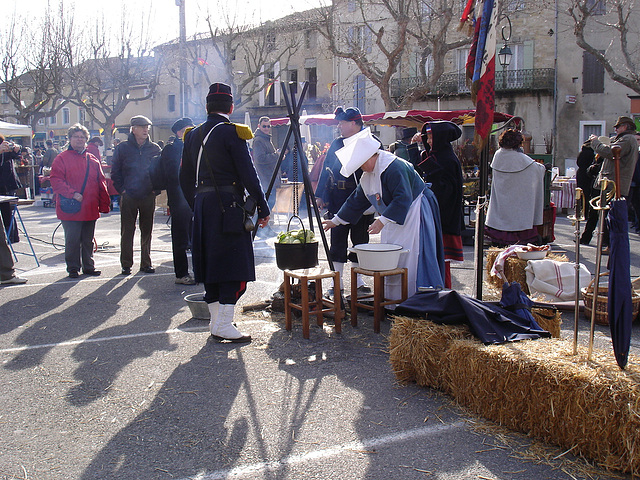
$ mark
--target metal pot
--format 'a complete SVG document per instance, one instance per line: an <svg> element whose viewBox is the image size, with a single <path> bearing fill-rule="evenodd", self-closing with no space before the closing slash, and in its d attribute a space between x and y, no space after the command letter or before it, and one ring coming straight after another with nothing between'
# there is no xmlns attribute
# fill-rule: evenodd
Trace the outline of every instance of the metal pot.
<svg viewBox="0 0 640 480"><path fill-rule="evenodd" d="M410 251L399 245L382 243L369 243L357 245L349 249L350 252L357 254L359 266L365 270L379 271L392 270L398 267L399 260L401 255Z"/></svg>
<svg viewBox="0 0 640 480"><path fill-rule="evenodd" d="M206 320L210 320L210 314L207 303L203 300L203 293L194 293L194 294L185 295L184 299L187 303L192 314L192 318L197 319Z"/></svg>

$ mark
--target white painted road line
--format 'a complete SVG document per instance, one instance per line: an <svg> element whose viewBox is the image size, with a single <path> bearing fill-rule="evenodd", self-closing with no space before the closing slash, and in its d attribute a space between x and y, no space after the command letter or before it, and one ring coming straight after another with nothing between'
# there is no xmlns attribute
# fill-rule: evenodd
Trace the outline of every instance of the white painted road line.
<svg viewBox="0 0 640 480"><path fill-rule="evenodd" d="M240 479L250 474L258 474L264 472L273 473L288 465L294 465L326 458L340 456L350 452L355 453L361 453L376 447L384 446L389 444L437 435L456 429L464 427L465 422L460 421L447 425L441 424L413 429L357 442L354 442L309 452L304 454L288 456L280 460L268 462L261 462L219 471L187 477L179 480L226 480L236 478Z"/></svg>
<svg viewBox="0 0 640 480"><path fill-rule="evenodd" d="M45 348L49 349L58 347L73 346L85 343L95 343L152 336L185 333L201 333L208 332L210 322L203 320L204 325L197 327L176 328L162 331L141 332L141 333L104 337L93 338L72 340L64 342L34 345L19 347L13 347L0 349L0 354L5 353L11 353ZM244 320L241 322L245 325L258 323L263 324L269 324L273 323L263 320Z"/></svg>

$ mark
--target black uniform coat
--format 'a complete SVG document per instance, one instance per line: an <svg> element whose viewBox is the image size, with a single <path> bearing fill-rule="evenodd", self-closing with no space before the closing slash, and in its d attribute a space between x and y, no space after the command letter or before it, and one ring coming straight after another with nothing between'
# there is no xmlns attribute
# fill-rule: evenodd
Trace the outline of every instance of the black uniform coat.
<svg viewBox="0 0 640 480"><path fill-rule="evenodd" d="M239 137L235 124L223 124L229 120L220 114L210 114L206 122L185 134L180 180L185 197L194 210L194 217L192 253L195 280L200 283L220 283L236 281L255 281L255 268L251 233L227 234L222 233L222 212L220 200L225 207L243 200L241 193L234 194L228 190L234 185L240 193L245 190L257 201L258 217L263 219L270 214L255 168L251 159L246 141ZM196 171L199 151L203 141L209 131L219 123L223 123L212 131L206 143L207 155L220 193L213 188L213 182L203 154L197 180L200 193L196 188Z"/></svg>

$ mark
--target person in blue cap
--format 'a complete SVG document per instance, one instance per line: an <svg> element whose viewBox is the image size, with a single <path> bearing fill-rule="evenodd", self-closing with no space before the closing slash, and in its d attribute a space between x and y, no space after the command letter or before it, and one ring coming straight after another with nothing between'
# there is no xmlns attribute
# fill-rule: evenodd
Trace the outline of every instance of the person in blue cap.
<svg viewBox="0 0 640 480"><path fill-rule="evenodd" d="M344 146L344 140L360 132L364 127L362 116L358 108L352 107L345 109L339 107L334 112L335 118L338 122L338 128L341 136L333 141L326 155L324 167L319 179L315 194L317 204L321 208L326 207L330 219L335 215L355 189L362 173L360 169L346 177L340 173L342 165L335 153ZM358 261L356 253L347 253L349 235L353 245L368 243L369 239L368 227L373 221L373 208L371 212L367 212L356 222L352 224L340 225L332 229L330 234L331 244L329 253L335 270L340 273L341 285L341 291L343 287L344 266L348 258L355 267ZM358 293L363 294L372 292L359 274L357 280ZM327 296L332 297L334 293L330 288Z"/></svg>
<svg viewBox="0 0 640 480"><path fill-rule="evenodd" d="M189 233L192 221L192 213L180 186L179 174L184 144L183 139L185 132L189 127L194 127L193 121L188 116L175 121L170 130L176 135L175 140L164 147L161 154L160 160L166 181L168 204L171 216L171 230L172 248L175 279L176 284L195 285L195 280L189 273L189 266L187 252L190 242Z"/></svg>

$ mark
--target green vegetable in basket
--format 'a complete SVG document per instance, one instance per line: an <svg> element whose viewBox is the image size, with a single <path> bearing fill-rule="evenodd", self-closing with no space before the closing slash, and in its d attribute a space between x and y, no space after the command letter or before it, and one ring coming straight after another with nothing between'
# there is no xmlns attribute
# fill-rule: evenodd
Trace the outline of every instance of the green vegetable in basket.
<svg viewBox="0 0 640 480"><path fill-rule="evenodd" d="M317 241L314 234L311 230L299 229L301 230L292 230L278 233L276 243L287 244L312 243Z"/></svg>

